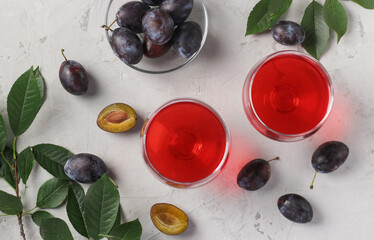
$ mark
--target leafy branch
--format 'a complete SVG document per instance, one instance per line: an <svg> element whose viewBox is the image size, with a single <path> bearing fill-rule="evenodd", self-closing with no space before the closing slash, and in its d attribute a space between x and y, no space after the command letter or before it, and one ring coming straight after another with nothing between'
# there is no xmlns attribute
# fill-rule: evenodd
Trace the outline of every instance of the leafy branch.
<svg viewBox="0 0 374 240"><path fill-rule="evenodd" d="M7 105L9 124L14 135L12 148L7 146L7 135L4 118L0 115L0 176L15 190L15 195L0 190L0 211L4 213L1 217L13 215L17 216L20 229L20 235L25 240L26 236L24 231L23 216L31 215L32 219L40 228L40 234L43 239L73 239L72 234L64 221L41 209L54 208L60 207L66 202L67 215L74 229L84 237L95 240L107 236L119 239L140 239L142 229L139 220L121 224L120 197L117 187L113 180L104 174L101 178L90 186L86 194L80 184L71 180L64 172L64 166L68 159L75 155L68 150L60 146L49 144L40 144L26 148L18 155L17 150L17 139L30 127L42 105L44 94L44 81L38 67L34 70L33 66L14 82L7 99ZM32 171L35 161L53 176L39 188L36 201L36 206L28 210L24 210L22 201L25 195L27 187L27 181ZM24 183L24 191L21 197L20 190L20 183Z"/></svg>
<svg viewBox="0 0 374 240"><path fill-rule="evenodd" d="M346 12L342 4L337 0L325 0L324 5L320 5L317 1L313 0L306 8L300 25L302 26L306 34L305 39L302 45L307 52L317 59L320 59L328 44L330 37L330 29L336 32L337 36L337 42L339 42L347 30L348 20ZM246 35L249 35L264 32L270 29L289 8L293 0L260 0L255 6L248 17ZM352 0L352 1L367 9L374 9L374 0Z"/></svg>

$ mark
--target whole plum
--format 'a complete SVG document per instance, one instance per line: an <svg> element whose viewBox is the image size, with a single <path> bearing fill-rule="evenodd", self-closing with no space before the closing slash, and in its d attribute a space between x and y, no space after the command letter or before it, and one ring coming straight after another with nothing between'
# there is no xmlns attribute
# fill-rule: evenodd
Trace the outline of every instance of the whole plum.
<svg viewBox="0 0 374 240"><path fill-rule="evenodd" d="M64 167L64 170L67 176L74 181L84 183L92 183L100 179L103 174L107 172L106 166L102 159L92 154L86 153L82 153L73 156L67 161Z"/></svg>
<svg viewBox="0 0 374 240"><path fill-rule="evenodd" d="M144 40L143 44L143 48L144 56L148 57L149 58L157 58L162 56L168 52L171 47L171 41L169 41L166 43L162 45L157 45L151 42L148 37L145 37Z"/></svg>
<svg viewBox="0 0 374 240"><path fill-rule="evenodd" d="M298 223L306 223L311 221L313 217L313 210L311 204L303 197L297 194L296 194L290 193L292 194L287 194L280 197L277 202L278 208L282 215L291 221Z"/></svg>
<svg viewBox="0 0 374 240"><path fill-rule="evenodd" d="M187 19L191 12L193 7L193 0L165 0L160 4L160 9L168 13L173 18L174 22L175 25L179 25Z"/></svg>
<svg viewBox="0 0 374 240"><path fill-rule="evenodd" d="M185 58L187 58L191 56L196 52L198 51L201 45L202 39L202 33L201 28L197 23L193 22L184 22L177 27L174 33L172 40L173 47L178 54Z"/></svg>
<svg viewBox="0 0 374 240"><path fill-rule="evenodd" d="M86 93L88 89L88 76L86 71L83 66L79 63L73 60L67 60L67 59L64 54L64 49L61 50L63 56L66 60L61 64L59 72L59 78L61 83L65 90L74 95L82 95Z"/></svg>
<svg viewBox="0 0 374 240"><path fill-rule="evenodd" d="M169 14L157 8L147 11L143 18L142 22L143 26L143 30L145 34L149 39L153 43L157 45L162 45L168 42L172 38L174 30L174 23L172 18Z"/></svg>
<svg viewBox="0 0 374 240"><path fill-rule="evenodd" d="M160 5L163 0L142 0L143 3L144 1L144 3L149 5L152 6L156 6Z"/></svg>
<svg viewBox="0 0 374 240"><path fill-rule="evenodd" d="M115 54L124 62L128 64L136 64L140 62L143 56L143 51L142 44L140 40L136 34L128 29L124 28L118 28L114 30L110 39L110 44Z"/></svg>
<svg viewBox="0 0 374 240"><path fill-rule="evenodd" d="M304 41L305 37L305 32L303 28L298 24L294 22L290 21L280 21L273 25L271 29L271 33L274 39L279 43L283 45L296 45L300 44Z"/></svg>
<svg viewBox="0 0 374 240"><path fill-rule="evenodd" d="M349 149L347 145L342 142L336 141L330 141L324 143L317 148L313 154L311 162L313 167L315 171L314 177L310 186L310 190L314 188L314 181L316 177L317 173L328 173L332 172L336 170L345 162L348 157L349 153Z"/></svg>
<svg viewBox="0 0 374 240"><path fill-rule="evenodd" d="M120 27L127 28L136 33L141 33L142 31L142 19L144 15L150 8L148 5L142 2L135 1L131 1L122 5L118 10L116 14L116 16L117 22Z"/></svg>
<svg viewBox="0 0 374 240"><path fill-rule="evenodd" d="M318 172L323 173L328 173L334 171L340 167L344 163L347 158L349 154L349 149L347 145L341 142L337 141L330 141L321 145L317 148L313 154L312 159L312 165L314 169Z"/></svg>
<svg viewBox="0 0 374 240"><path fill-rule="evenodd" d="M269 181L271 174L271 168L269 162L280 159L277 157L275 158L267 161L263 159L255 159L247 163L240 171L237 177L237 184L242 188L249 191L253 191L257 190L261 188Z"/></svg>

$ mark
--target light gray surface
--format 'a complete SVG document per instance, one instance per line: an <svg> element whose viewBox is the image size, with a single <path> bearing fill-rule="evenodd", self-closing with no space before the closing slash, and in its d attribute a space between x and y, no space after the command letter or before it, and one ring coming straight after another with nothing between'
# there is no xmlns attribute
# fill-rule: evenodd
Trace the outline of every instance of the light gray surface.
<svg viewBox="0 0 374 240"><path fill-rule="evenodd" d="M47 98L39 114L27 133L19 137L19 148L46 142L62 145L75 153L90 152L103 158L115 176L120 192L124 219L129 220L140 218L143 228L142 239L196 239L200 240L231 239L280 240L330 240L373 239L374 155L374 64L374 12L364 9L349 1L341 1L347 10L349 21L348 32L337 46L335 33L321 61L331 75L335 90L335 102L332 113L325 126L311 138L297 143L281 143L266 138L255 131L246 118L241 104L241 92L244 80L251 67L261 58L276 51L286 49L303 49L299 47L285 47L276 43L269 34L244 37L247 16L257 0L218 1L206 0L210 23L208 40L202 52L191 64L175 72L164 75L148 75L137 72L127 67L113 55L100 27L103 22L107 1L81 0L32 0L7 1L1 0L0 17L0 111L5 116L6 97L15 79L31 65L39 65L47 85ZM174 189L157 181L146 168L141 155L139 132L142 124L148 115L165 102L176 97L193 97L204 101L216 109L227 122L233 136L232 153L226 168L217 179L201 188L190 190ZM310 159L314 149L326 140L342 140L350 147L350 156L346 163L336 172L318 176L314 190L308 190L313 174ZM103 107L114 102L124 102L134 107L140 118L135 130L122 134L112 134L101 131L96 125L96 117ZM162 234L153 226L149 217L150 206L159 202L169 202L182 208L190 217L191 223L185 234L176 237L170 237ZM259 157L269 159L280 155L281 161L272 163L272 176L269 183L262 189L256 192L245 192L236 186L236 176L239 170L248 160ZM60 53L60 48L65 48L67 57L82 63L91 76L91 84L88 94L81 97L72 96L63 89L58 78L58 69L63 59ZM314 220L309 225L294 224L283 217L278 211L276 204L277 197L290 192L298 193L310 200L315 212ZM32 208L35 204L38 187L52 176L36 165L33 170L25 200L26 209ZM0 222L0 239L20 239L16 217L1 217ZM299 22L309 1L294 1L287 13L281 18ZM25 229L28 239L40 239L38 228L29 217L24 217ZM49 211L57 216L67 220L65 208ZM12 192L6 183L0 180L0 189ZM74 230L69 223L75 239L82 239Z"/></svg>

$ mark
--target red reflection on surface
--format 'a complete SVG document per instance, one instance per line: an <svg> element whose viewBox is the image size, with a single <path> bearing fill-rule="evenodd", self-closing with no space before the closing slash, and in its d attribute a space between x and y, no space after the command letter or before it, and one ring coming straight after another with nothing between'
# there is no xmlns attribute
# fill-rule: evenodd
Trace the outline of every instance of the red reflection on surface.
<svg viewBox="0 0 374 240"><path fill-rule="evenodd" d="M343 141L347 140L347 139L350 134L353 118L352 120L353 112L351 100L347 96L336 90L335 89L334 97L334 101L331 113L326 122L321 128L313 137L313 142L315 141L318 145L331 140Z"/></svg>
<svg viewBox="0 0 374 240"><path fill-rule="evenodd" d="M216 182L215 187L219 188L220 191L225 191L225 193L230 195L237 194L243 191L237 184L237 176L242 167L247 163L260 155L256 148L256 144L251 139L251 135L244 136L238 135L232 132L232 145L230 155L225 167L219 177L214 181Z"/></svg>

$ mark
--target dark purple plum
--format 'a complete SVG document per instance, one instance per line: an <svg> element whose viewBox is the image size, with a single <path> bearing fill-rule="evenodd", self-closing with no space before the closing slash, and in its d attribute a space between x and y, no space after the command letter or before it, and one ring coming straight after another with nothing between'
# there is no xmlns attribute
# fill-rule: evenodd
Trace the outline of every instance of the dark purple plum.
<svg viewBox="0 0 374 240"><path fill-rule="evenodd" d="M311 221L313 217L313 212L311 204L304 198L301 196L297 194L287 194L280 197L277 202L278 208L282 215L291 221L298 223L306 223Z"/></svg>
<svg viewBox="0 0 374 240"><path fill-rule="evenodd" d="M153 43L157 45L162 45L166 43L170 40L173 35L174 29L174 24L173 20L170 15L163 11L157 8L147 11L143 18L142 22L143 26L143 30L145 34L149 39Z"/></svg>
<svg viewBox="0 0 374 240"><path fill-rule="evenodd" d="M347 145L341 142L337 141L331 141L324 143L317 148L313 154L311 162L313 167L315 170L315 174L310 188L313 189L313 186L316 175L316 173L329 173L337 169L344 163L347 158L349 154L349 149Z"/></svg>
<svg viewBox="0 0 374 240"><path fill-rule="evenodd" d="M67 60L67 59L64 54L64 49L61 50L63 56L66 60L61 64L59 72L59 78L61 83L65 90L74 95L82 95L86 93L88 89L89 82L87 73L83 66L79 63L73 60Z"/></svg>
<svg viewBox="0 0 374 240"><path fill-rule="evenodd" d="M124 28L118 28L113 31L110 40L110 44L115 54L124 62L128 64L136 64L140 62L142 58L143 54L143 50L141 41L136 34L128 29Z"/></svg>
<svg viewBox="0 0 374 240"><path fill-rule="evenodd" d="M255 159L247 163L240 171L237 177L237 182L238 186L244 189L249 191L253 191L257 190L261 188L267 183L270 178L271 174L271 170L269 162L273 160L278 160L279 158L278 157L268 161L261 159Z"/></svg>
<svg viewBox="0 0 374 240"><path fill-rule="evenodd" d="M118 10L116 14L116 16L117 22L120 27L127 28L136 33L141 33L142 31L142 19L144 15L150 8L148 5L142 2L136 1L131 1L122 5Z"/></svg>
<svg viewBox="0 0 374 240"><path fill-rule="evenodd" d="M187 58L191 57L194 53L198 51L201 45L202 39L202 33L201 28L197 23L193 22L185 22L181 24L175 29L175 31L172 40L173 47L177 53L181 56L185 58Z"/></svg>
<svg viewBox="0 0 374 240"><path fill-rule="evenodd" d="M283 45L296 45L300 44L304 41L305 37L305 32L303 28L298 24L294 22L290 21L280 21L273 25L271 29L271 33L274 39L279 43Z"/></svg>
<svg viewBox="0 0 374 240"><path fill-rule="evenodd" d="M148 38L149 37L145 37L144 40L143 44L143 48L144 56L148 57L149 58L157 58L162 56L168 52L172 46L171 41L169 41L165 44L161 45L157 45L151 42Z"/></svg>
<svg viewBox="0 0 374 240"><path fill-rule="evenodd" d="M100 179L103 174L108 172L105 164L102 159L92 154L86 153L81 153L69 158L64 167L64 170L67 176L74 181L84 183L92 183Z"/></svg>
<svg viewBox="0 0 374 240"><path fill-rule="evenodd" d="M160 5L163 0L142 0L143 3L144 1L144 3L149 5L150 6L156 6Z"/></svg>
<svg viewBox="0 0 374 240"><path fill-rule="evenodd" d="M340 167L344 163L347 158L349 154L349 148L344 143L337 141L331 141L323 144L318 147L314 153L312 157L312 165L315 170L320 173L328 173L334 171Z"/></svg>
<svg viewBox="0 0 374 240"><path fill-rule="evenodd" d="M191 12L193 7L193 0L163 0L160 6L160 9L170 14L174 21L174 24L177 25L181 24L183 22L187 19Z"/></svg>

